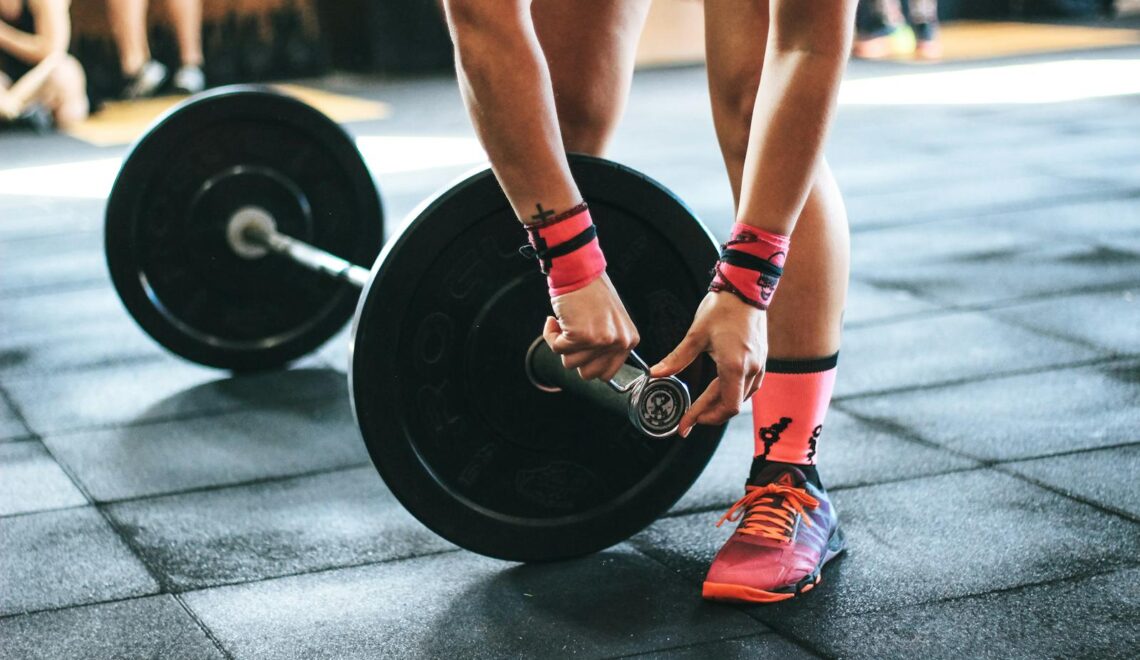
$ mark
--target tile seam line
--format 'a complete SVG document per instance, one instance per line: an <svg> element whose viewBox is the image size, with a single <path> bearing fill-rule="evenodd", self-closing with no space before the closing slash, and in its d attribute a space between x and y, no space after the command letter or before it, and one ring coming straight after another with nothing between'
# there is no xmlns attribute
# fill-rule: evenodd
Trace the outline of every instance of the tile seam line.
<svg viewBox="0 0 1140 660"><path fill-rule="evenodd" d="M1134 441L1125 441L1111 444L1056 451L1009 458L989 458L944 445L925 438L917 431L908 426L892 420L867 415L843 406L840 402L834 408L874 429L927 448L945 452L962 459L974 462L976 468L989 468L1018 462L1040 460L1105 450L1125 448L1140 444L1140 440Z"/></svg>
<svg viewBox="0 0 1140 660"><path fill-rule="evenodd" d="M1001 465L997 465L991 468L1000 473L1053 493L1067 499L1092 508L1101 512L1140 526L1140 517L1124 510L1109 506L1103 503L1076 493L1070 493L1059 487L1013 471Z"/></svg>
<svg viewBox="0 0 1140 660"><path fill-rule="evenodd" d="M50 438L83 433L145 427L165 423L191 421L199 419L211 419L231 414L240 414L244 412L274 412L273 406L286 406L297 407L312 403L324 403L343 399L343 394L338 394L301 399L277 401L269 406L253 408L247 405L238 405L226 408L210 407L184 413L141 418L126 422L110 422L53 429L45 431L32 431L36 436Z"/></svg>
<svg viewBox="0 0 1140 660"><path fill-rule="evenodd" d="M871 615L890 614L901 610L982 598L993 595L998 596L1032 589L1111 575L1140 568L1140 561L1133 560L1123 562L1119 565L1101 570L1085 571L1049 579L1030 582L984 591L956 595L910 603L902 604L896 606L850 613L839 615L836 619L840 621L851 618Z"/></svg>
<svg viewBox="0 0 1140 660"><path fill-rule="evenodd" d="M36 297L53 294L59 292L76 292L103 288L110 283L104 278L98 279L85 279L53 283L0 289L0 300L6 300Z"/></svg>
<svg viewBox="0 0 1140 660"><path fill-rule="evenodd" d="M119 358L113 362L103 363L91 363L84 365L71 366L53 365L44 365L24 371L11 372L6 382L17 385L42 382L42 375L44 371L51 370L54 376L69 376L92 375L96 372L143 366L165 359L164 356L153 356L138 355Z"/></svg>
<svg viewBox="0 0 1140 660"><path fill-rule="evenodd" d="M909 392L934 390L948 387L985 382L1028 375L1033 375L1059 371L1065 371L1094 366L1100 366L1117 362L1126 362L1139 356L1132 354L1124 355L1108 355L1076 361L1060 362L1053 364L1012 369L928 383L900 386L878 390L868 390L833 397L833 402L842 403L864 399L903 394Z"/></svg>
<svg viewBox="0 0 1140 660"><path fill-rule="evenodd" d="M835 409L864 424L876 431L881 432L922 447L947 453L955 457L971 461L977 464L982 463L981 459L960 450L937 443L926 438L919 432L908 426L891 419L885 419L864 414L848 407L841 401L835 401L831 404Z"/></svg>
<svg viewBox="0 0 1140 660"><path fill-rule="evenodd" d="M850 233L857 234L870 233L906 227L918 227L936 223L985 218L1028 211L1038 211L1062 206L1079 205L1086 202L1101 201L1124 201L1140 197L1140 189L1127 189L1112 194L1107 191L1087 192L1043 198L1035 198L1029 203L1025 200L1016 201L1012 200L987 207L951 209L947 214L937 214L904 221L864 220L865 224L852 224Z"/></svg>
<svg viewBox="0 0 1140 660"><path fill-rule="evenodd" d="M134 558L138 562L159 592L164 591L164 585L161 574L149 562L138 547L132 542L118 524L108 514L103 508L97 505L86 487L70 467L59 459L49 446L40 439L46 450L53 460L67 476L86 499L92 504L95 511ZM150 589L149 585L143 589Z"/></svg>
<svg viewBox="0 0 1140 660"><path fill-rule="evenodd" d="M948 470L874 482L860 483L827 488L828 493L837 493L880 486L895 485L923 479L940 477L978 471L987 469L987 466L978 465L950 469ZM722 504L709 505L674 511L669 511L659 516L659 520L685 517L686 516L721 512L732 504L732 500L727 500Z"/></svg>
<svg viewBox="0 0 1140 660"><path fill-rule="evenodd" d="M1122 510L1110 507L1089 498L1069 493L1049 484L1018 473L1008 468L1009 464L1079 455L1081 454L1140 446L1140 440L1107 446L1072 450L1059 453L996 461L986 461L963 454L960 456L974 461L975 465L879 481L851 484L828 488L828 492L837 493L873 487L894 485L919 480L989 470L1024 481L1058 495L1096 509L1102 512L1140 524L1140 517ZM727 500L721 504L702 506L673 511L668 511L660 516L659 520L718 512L731 505L731 501Z"/></svg>
<svg viewBox="0 0 1140 660"><path fill-rule="evenodd" d="M9 392L5 384L0 383L0 398L7 406L11 411L25 431L27 435L21 437L26 440L40 440L42 443L42 436L30 426L23 412Z"/></svg>
<svg viewBox="0 0 1140 660"><path fill-rule="evenodd" d="M206 636L222 655L227 660L234 660L235 657L221 642L214 631L202 621L196 612L191 609L181 596L181 594L175 593L170 595L193 622Z"/></svg>
<svg viewBox="0 0 1140 660"><path fill-rule="evenodd" d="M1006 466L1017 463L1037 461L1074 456L1082 454L1131 448L1140 445L1140 440L1130 440L1112 444L1064 450L1015 458L989 460L985 459L976 459L989 467L1000 466Z"/></svg>
<svg viewBox="0 0 1140 660"><path fill-rule="evenodd" d="M687 643L674 646L669 646L630 653L611 656L603 656L602 660L629 660L653 654L699 648L703 646L724 642L740 641L766 637L775 637L798 646L794 641L788 640L772 629L763 632L729 636L707 641Z"/></svg>
<svg viewBox="0 0 1140 660"><path fill-rule="evenodd" d="M886 292L897 291L914 296L922 302L934 305L937 309L925 310L848 323L844 325L844 330L851 330L887 326L914 320L932 320L949 315L974 312L978 313L1010 311L1022 306L1026 306L1059 298L1112 293L1124 293L1138 288L1136 284L1124 282L1102 285L1093 285L1071 289L1042 292L1014 298L1001 299L987 302L958 304L942 299L922 294L916 287L887 287L853 274L851 279ZM1108 350L1104 347L1097 347L1102 350Z"/></svg>
<svg viewBox="0 0 1140 660"><path fill-rule="evenodd" d="M1122 280L1108 284L1095 285L1055 291L986 303L958 305L950 301L926 294L918 287L903 289L920 300L937 306L949 312L977 313L997 323L1022 330L1041 337L1060 341L1084 348L1109 357L1118 355L1117 351L1080 337L1073 337L1044 328L1037 328L1014 319L1007 318L1000 313L1020 305L1029 305L1061 297L1118 292L1126 292L1135 287L1136 283L1130 280Z"/></svg>
<svg viewBox="0 0 1140 660"><path fill-rule="evenodd" d="M361 462L296 473L258 478L231 483L210 485L166 492L153 493L108 500L93 500L84 504L48 508L0 515L0 521L39 514L94 507L107 507L127 503L144 502L187 495L220 491L232 488L239 488L283 482L364 468L372 465L370 461Z"/></svg>
<svg viewBox="0 0 1140 660"><path fill-rule="evenodd" d="M1140 354L1120 353L1109 347L1100 345L1089 340L1079 337L1070 337L1059 332L1044 328L1038 328L1014 318L1008 318L1000 314L987 314L988 317L998 323L1023 330L1048 339L1061 340L1105 355L1114 356L1130 357Z"/></svg>
<svg viewBox="0 0 1140 660"><path fill-rule="evenodd" d="M456 553L465 552L464 548L456 547L449 548L418 554L403 555L372 561L358 562L340 565L319 567L285 574L265 576L247 580L242 580L180 590L172 590L168 593L181 595L192 595L218 589L241 587L279 580L316 575L344 570L350 570L417 560Z"/></svg>
<svg viewBox="0 0 1140 660"><path fill-rule="evenodd" d="M249 580L230 582L184 590L164 589L157 592L130 595L122 597L43 608L5 614L0 614L0 622L17 617L44 613L59 612L84 607L102 605L158 596L195 594L218 589L243 586L276 580L318 574L340 570L346 570L415 560L453 553L462 552L462 548L455 547L413 555L405 555L373 561L334 566L329 566L286 574L261 577Z"/></svg>
<svg viewBox="0 0 1140 660"><path fill-rule="evenodd" d="M1133 447L1140 445L1140 440L1003 459L988 459L904 435L892 426L883 430L900 440L944 452L975 463L972 465L876 481L857 482L829 488L829 492L840 492L862 488L901 483L916 480L991 468L1001 468L1014 463L1030 462ZM90 507L111 506L127 503L145 502L194 494L215 492L261 485L281 483L366 468L373 464L369 461L354 463L302 472L199 487L106 500L97 500L83 504L49 508L0 515L1 520ZM714 512L722 508L721 504L689 508L666 512L659 518L672 518L695 514ZM877 420L868 420L843 409L843 412L875 427ZM1017 477L1022 477L1017 473L1002 468L1001 472ZM34 442L33 437L17 442ZM1044 484L1030 480L1035 486ZM732 503L727 501L723 505Z"/></svg>
<svg viewBox="0 0 1140 660"><path fill-rule="evenodd" d="M122 504L128 504L142 502L152 502L192 495L233 490L255 486L283 483L362 469L373 466L369 460L356 463L336 466L292 474L252 479L240 482L197 487L176 491L141 495L118 499L94 501L95 506L112 508Z"/></svg>

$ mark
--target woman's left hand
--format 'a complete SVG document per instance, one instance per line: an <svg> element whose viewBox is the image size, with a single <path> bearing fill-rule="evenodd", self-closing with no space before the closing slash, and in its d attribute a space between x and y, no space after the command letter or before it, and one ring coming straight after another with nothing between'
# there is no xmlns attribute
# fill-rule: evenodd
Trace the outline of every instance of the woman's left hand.
<svg viewBox="0 0 1140 660"><path fill-rule="evenodd" d="M700 305L688 333L676 348L650 370L653 377L671 376L683 370L702 353L708 353L717 365L717 376L696 400L680 422L678 432L684 438L695 424L723 424L740 412L743 401L752 396L761 384L767 353L767 320L765 311L749 305L729 292L708 292Z"/></svg>

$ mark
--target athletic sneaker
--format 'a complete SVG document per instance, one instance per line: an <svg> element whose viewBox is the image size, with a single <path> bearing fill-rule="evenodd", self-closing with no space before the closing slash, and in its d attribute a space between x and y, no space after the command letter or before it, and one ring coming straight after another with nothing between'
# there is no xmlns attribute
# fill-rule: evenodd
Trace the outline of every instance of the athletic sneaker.
<svg viewBox="0 0 1140 660"><path fill-rule="evenodd" d="M852 55L857 58L866 59L880 59L910 55L914 53L916 48L915 35L909 25L901 24L899 25L887 25L880 29L872 32L859 34L854 40Z"/></svg>
<svg viewBox="0 0 1140 660"><path fill-rule="evenodd" d="M768 603L789 599L812 588L819 583L821 569L825 564L844 550L845 546L836 515L826 492L808 481L803 472L790 464L772 463L764 468L746 487L746 494L731 507L718 523L739 521L739 525L712 562L703 586L703 597L712 600L735 602Z"/></svg>
<svg viewBox="0 0 1140 660"><path fill-rule="evenodd" d="M916 58L926 60L938 60L942 58L943 51L939 37L938 22L916 24L913 29L916 44L915 49L915 54Z"/></svg>
<svg viewBox="0 0 1140 660"><path fill-rule="evenodd" d="M188 94L195 94L204 90L206 86L204 73L200 67L192 65L184 65L178 69L173 78L173 86L177 91Z"/></svg>
<svg viewBox="0 0 1140 660"><path fill-rule="evenodd" d="M159 62L149 59L128 82L123 92L123 98L130 100L154 96L166 80L168 72L167 67Z"/></svg>

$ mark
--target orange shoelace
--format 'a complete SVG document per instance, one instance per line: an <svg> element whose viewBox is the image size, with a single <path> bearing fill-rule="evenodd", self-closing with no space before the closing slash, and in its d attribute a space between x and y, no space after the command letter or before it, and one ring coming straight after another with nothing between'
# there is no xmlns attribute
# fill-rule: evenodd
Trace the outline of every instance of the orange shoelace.
<svg viewBox="0 0 1140 660"><path fill-rule="evenodd" d="M755 535L779 541L790 541L792 535L795 517L799 515L808 526L812 525L810 517L805 514L805 507L813 509L818 507L819 501L807 493L805 489L777 483L771 483L764 486L746 486L746 494L733 505L721 518L717 523L718 527L727 521L734 522L744 519L736 531L745 534Z"/></svg>

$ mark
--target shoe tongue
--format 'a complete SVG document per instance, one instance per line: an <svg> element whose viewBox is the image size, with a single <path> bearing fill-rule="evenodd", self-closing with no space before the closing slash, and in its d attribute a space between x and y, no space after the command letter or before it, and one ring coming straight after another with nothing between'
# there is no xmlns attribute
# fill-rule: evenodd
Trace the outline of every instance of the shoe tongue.
<svg viewBox="0 0 1140 660"><path fill-rule="evenodd" d="M788 464L773 462L769 462L751 476L747 483L756 486L761 486L773 483L781 485L796 487L803 487L807 480L805 474L795 466Z"/></svg>

